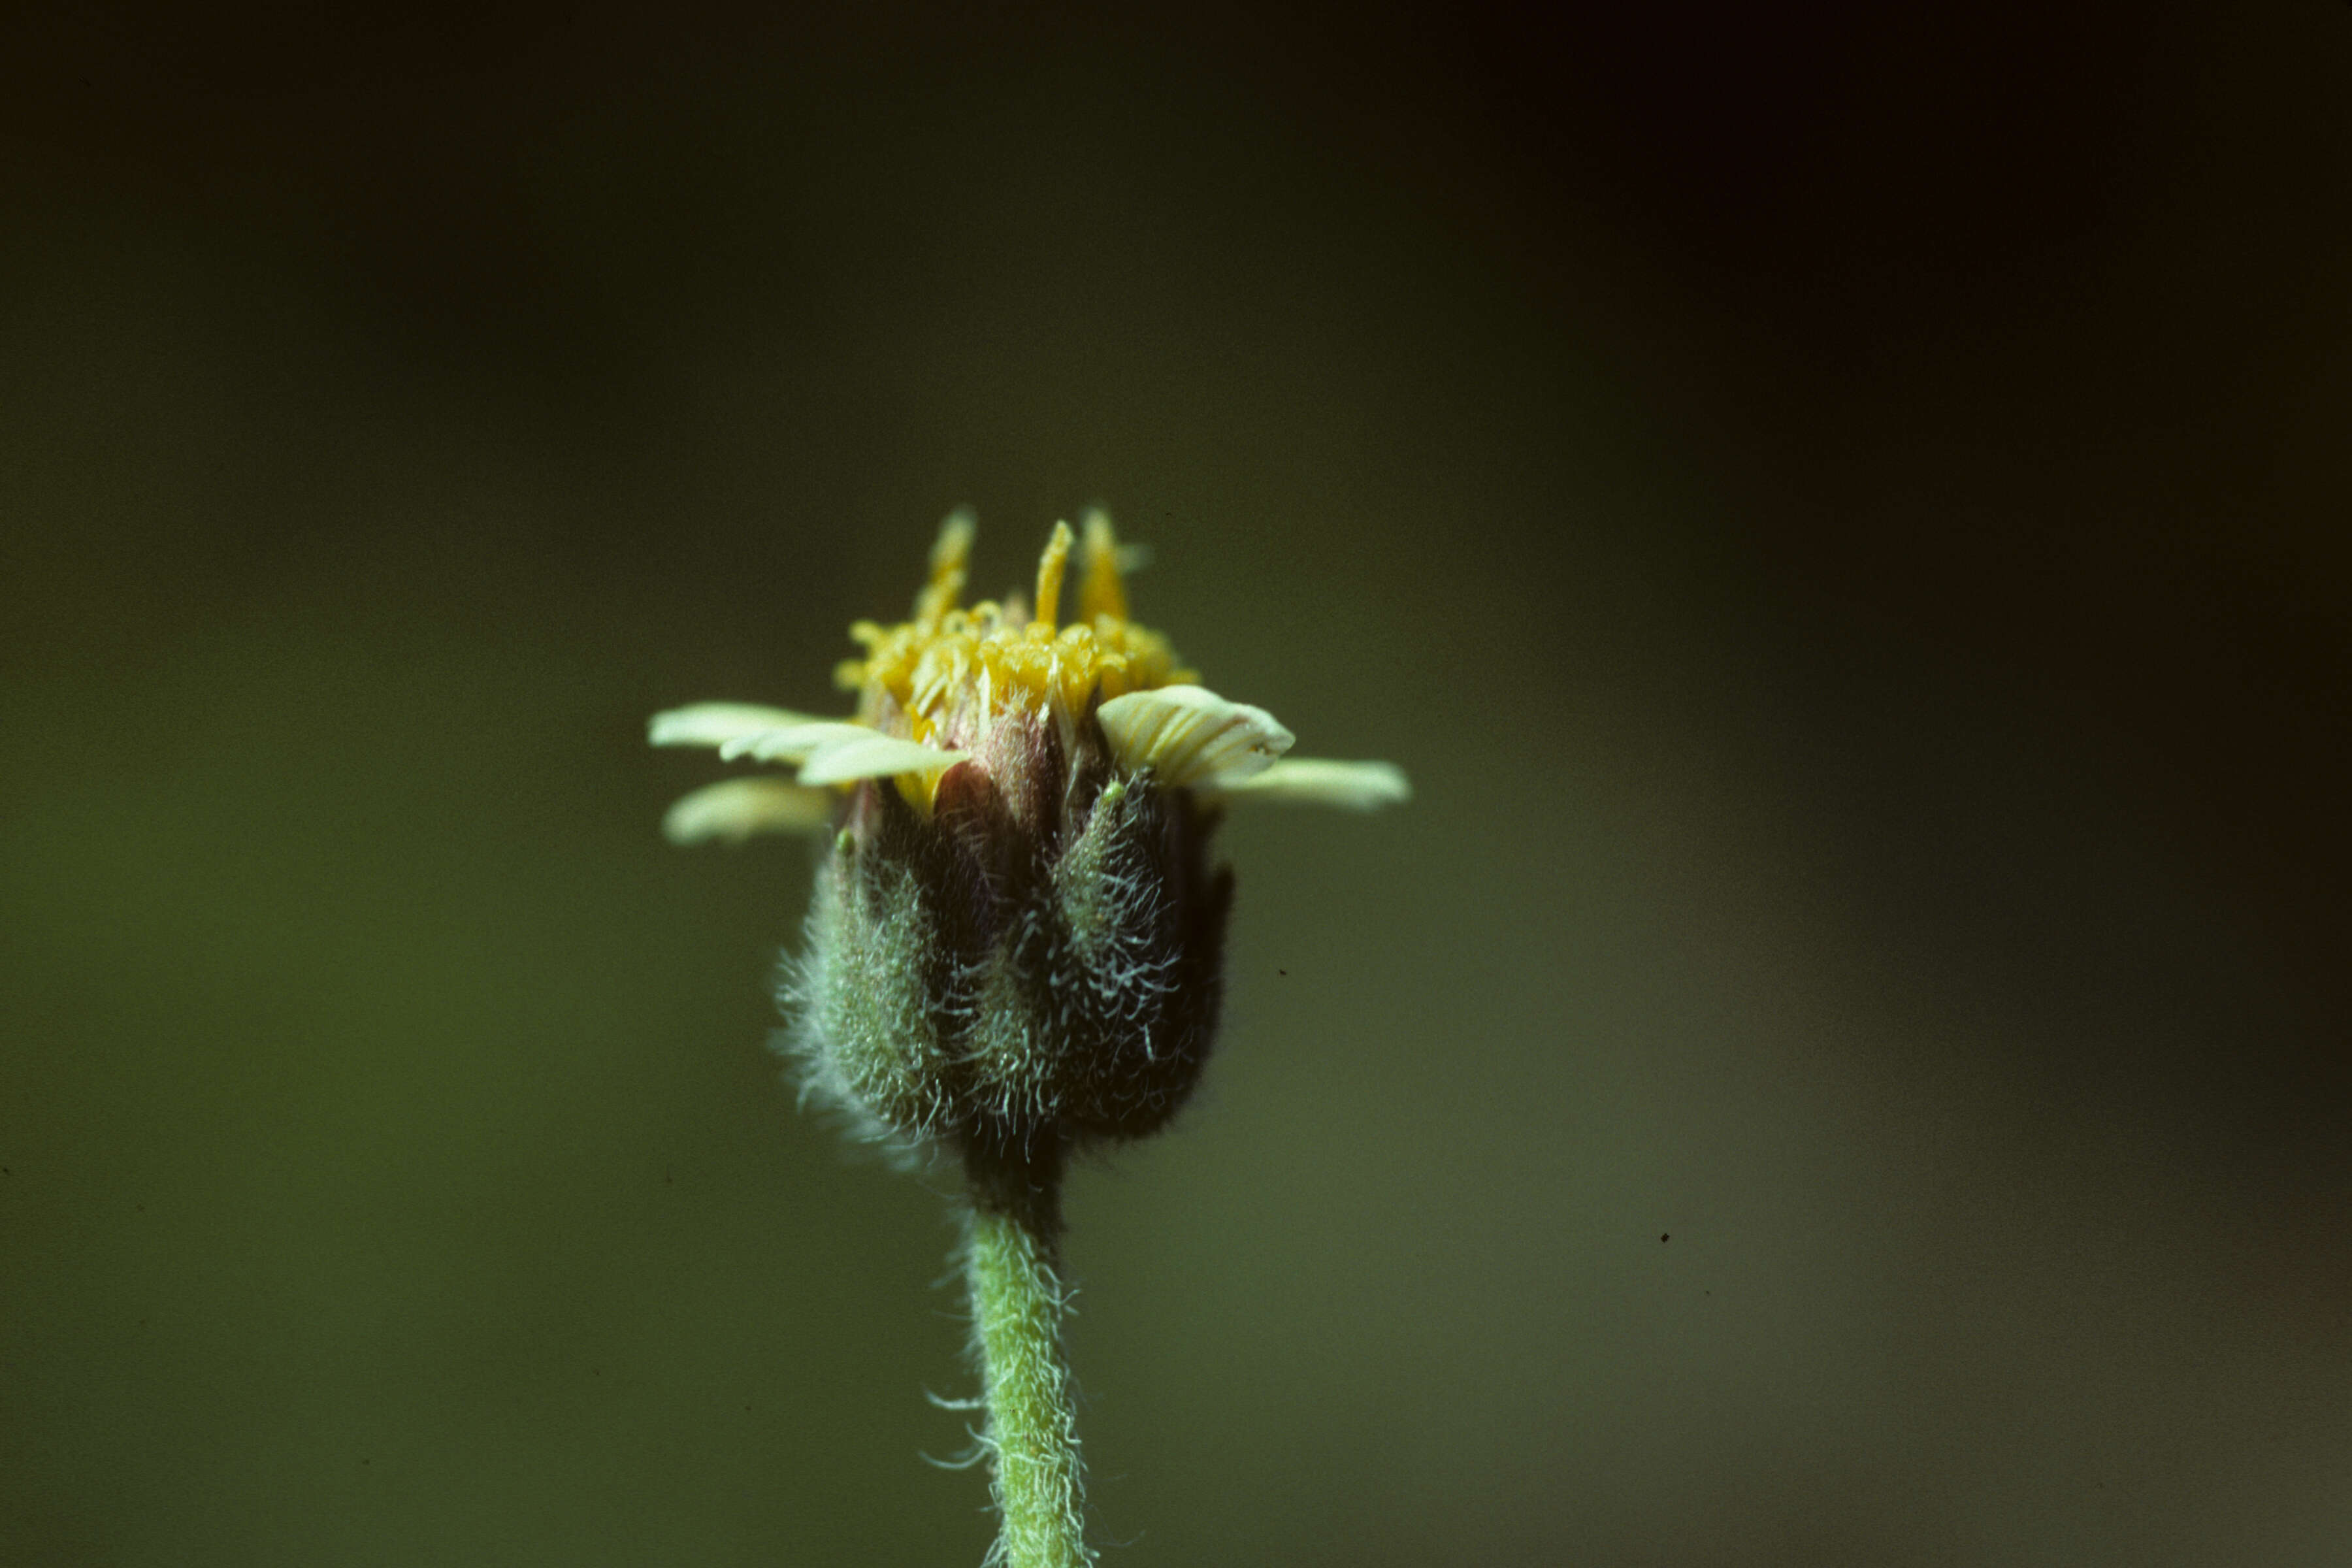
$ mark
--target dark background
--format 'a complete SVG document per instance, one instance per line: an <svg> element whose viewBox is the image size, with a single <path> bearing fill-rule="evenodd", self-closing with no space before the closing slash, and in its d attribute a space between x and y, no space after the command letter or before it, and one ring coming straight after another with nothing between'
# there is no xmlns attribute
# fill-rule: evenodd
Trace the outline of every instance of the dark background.
<svg viewBox="0 0 2352 1568"><path fill-rule="evenodd" d="M851 618L903 613L940 515L978 506L982 586L1020 582L1052 521L1098 500L1158 552L1134 597L1218 689L1274 710L1312 754L1396 759L1420 798L1369 820L1265 807L1226 830L1242 878L1227 1029L1202 1104L1167 1138L1074 1178L1076 1354L1098 1531L1125 1563L2340 1563L2352 1535L2352 1161L2347 1161L2347 610L2352 610L2352 8L1596 13L1198 8L1093 21L1013 5L833 18L659 7L16 12L0 29L0 1552L4 1563L971 1563L989 1539L981 1477L924 1468L963 1437L919 1393L966 1391L941 1187L848 1155L780 1082L765 987L808 896L807 850L671 851L655 824L715 763L642 747L646 712L710 696L825 709Z"/></svg>

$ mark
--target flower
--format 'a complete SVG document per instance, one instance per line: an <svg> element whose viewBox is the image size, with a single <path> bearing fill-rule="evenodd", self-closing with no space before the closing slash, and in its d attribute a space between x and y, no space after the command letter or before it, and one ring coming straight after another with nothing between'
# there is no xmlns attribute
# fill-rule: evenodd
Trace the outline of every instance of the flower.
<svg viewBox="0 0 2352 1568"><path fill-rule="evenodd" d="M1285 758L1293 736L1263 710L1228 702L1196 684L1196 672L1179 667L1166 638L1128 619L1118 544L1103 513L1087 518L1076 619L1057 627L1057 608L1075 535L1058 524L1040 563L1034 616L1015 595L959 608L975 524L961 511L944 523L911 620L887 628L862 620L850 628L868 657L839 665L836 680L861 695L854 720L830 721L781 709L737 702L704 702L656 714L648 736L656 746L712 746L723 758L797 763L799 788L775 778L725 780L682 797L665 819L665 833L680 845L817 826L833 814L840 787L868 778L894 778L908 800L928 810L944 771L987 749L1003 714L1048 715L1066 740L1089 716L1101 726L1116 764L1130 773L1150 768L1163 786L1368 810L1410 799L1406 778L1392 764Z"/></svg>
<svg viewBox="0 0 2352 1568"><path fill-rule="evenodd" d="M1210 864L1207 843L1226 799L1297 800L1364 810L1409 799L1407 781L1391 763L1287 759L1293 735L1265 711L1204 689L1160 635L1129 620L1118 545L1105 516L1089 515L1081 539L1057 523L1040 561L1032 605L1016 595L961 606L974 524L961 511L944 523L909 621L850 628L865 653L835 672L859 698L848 721L740 703L702 702L654 716L652 743L714 747L722 758L796 763L797 776L734 778L693 792L670 808L664 830L679 844L835 826L835 849L818 886L806 954L789 969L785 997L813 1089L902 1138L999 1149L1138 1136L1164 1123L1196 1080L1216 1024L1231 871ZM1074 550L1078 554L1075 616L1059 619Z"/></svg>

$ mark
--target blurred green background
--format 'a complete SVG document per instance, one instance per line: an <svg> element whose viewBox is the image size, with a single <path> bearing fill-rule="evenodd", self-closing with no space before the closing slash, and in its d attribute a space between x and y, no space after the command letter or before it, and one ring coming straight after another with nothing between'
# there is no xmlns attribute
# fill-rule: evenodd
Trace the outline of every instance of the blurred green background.
<svg viewBox="0 0 2352 1568"><path fill-rule="evenodd" d="M966 1392L942 1184L889 1173L795 1110L766 1045L771 973L806 903L809 850L672 851L659 814L717 765L643 746L647 712L712 696L825 709L850 619L903 614L940 516L978 507L980 587L1022 581L1050 523L1098 501L1157 553L1134 598L1219 690L1271 708L1316 755L1394 758L1421 794L1387 816L1238 814L1229 1021L1202 1101L1170 1136L1074 1177L1075 1344L1098 1533L1124 1563L2336 1563L2352 1549L2352 1236L2343 739L2352 588L2352 12L2342 5L1525 16L1505 8L1072 15L1019 6L799 14L519 5L451 14L51 7L0 26L0 1563L975 1563L991 1536L981 1477L927 1468L964 1436L921 1392Z"/></svg>

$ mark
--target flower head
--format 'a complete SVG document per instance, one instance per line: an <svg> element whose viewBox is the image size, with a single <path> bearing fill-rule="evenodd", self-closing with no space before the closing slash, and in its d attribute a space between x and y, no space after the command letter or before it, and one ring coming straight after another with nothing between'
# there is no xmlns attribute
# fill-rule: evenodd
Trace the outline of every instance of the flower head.
<svg viewBox="0 0 2352 1568"><path fill-rule="evenodd" d="M1107 518L1090 515L1081 537L1057 523L1039 564L1034 598L961 604L974 525L961 512L944 524L909 620L888 627L860 621L850 631L866 652L835 672L858 700L849 721L736 703L701 703L655 716L654 744L714 746L722 756L797 763L797 780L745 777L706 786L674 805L665 828L679 843L833 824L836 835L810 918L808 952L791 968L786 994L813 1089L898 1136L998 1149L1139 1136L1164 1123L1196 1081L1217 1022L1231 870L1211 864L1207 847L1224 799L1254 795L1369 809L1409 797L1403 775L1391 764L1286 760L1293 736L1268 713L1202 689L1161 636L1128 619L1119 549Z"/></svg>

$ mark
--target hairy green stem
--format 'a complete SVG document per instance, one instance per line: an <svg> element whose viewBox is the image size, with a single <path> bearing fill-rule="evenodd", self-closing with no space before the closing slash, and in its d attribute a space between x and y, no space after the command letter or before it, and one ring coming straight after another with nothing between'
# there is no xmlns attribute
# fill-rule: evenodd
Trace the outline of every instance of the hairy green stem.
<svg viewBox="0 0 2352 1568"><path fill-rule="evenodd" d="M993 1461L993 1486L1003 1530L992 1561L1010 1568L1088 1568L1097 1560L1083 1540L1083 1484L1071 1384L1060 1336L1067 1295L1057 1272L1061 1158L1055 1150L1040 1156L975 1155L967 1161L973 1207L966 1264L988 1413L986 1442Z"/></svg>

